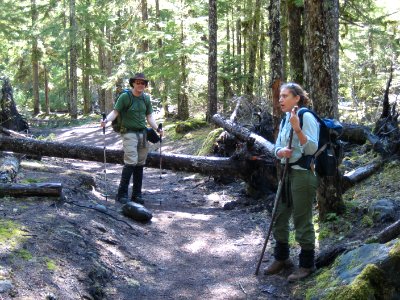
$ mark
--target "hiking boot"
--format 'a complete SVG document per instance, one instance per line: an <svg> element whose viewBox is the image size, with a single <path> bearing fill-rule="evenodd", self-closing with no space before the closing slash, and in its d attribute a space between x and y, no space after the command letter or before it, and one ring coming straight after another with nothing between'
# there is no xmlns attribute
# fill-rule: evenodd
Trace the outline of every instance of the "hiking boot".
<svg viewBox="0 0 400 300"><path fill-rule="evenodd" d="M130 201L130 200L127 194L126 195L122 195L120 196L117 194L115 198L115 201L122 203L120 204L125 204Z"/></svg>
<svg viewBox="0 0 400 300"><path fill-rule="evenodd" d="M284 269L288 269L294 266L290 259L287 259L282 261L280 260L274 260L274 261L271 265L264 269L264 274L267 275L271 275L276 274L280 272Z"/></svg>
<svg viewBox="0 0 400 300"><path fill-rule="evenodd" d="M294 282L302 279L307 277L308 276L313 272L313 268L305 268L301 267L295 271L290 275L289 275L287 280L290 282Z"/></svg>
<svg viewBox="0 0 400 300"><path fill-rule="evenodd" d="M137 194L139 195L132 195L131 201L132 201L139 204L144 204L144 199L143 199L141 194Z"/></svg>

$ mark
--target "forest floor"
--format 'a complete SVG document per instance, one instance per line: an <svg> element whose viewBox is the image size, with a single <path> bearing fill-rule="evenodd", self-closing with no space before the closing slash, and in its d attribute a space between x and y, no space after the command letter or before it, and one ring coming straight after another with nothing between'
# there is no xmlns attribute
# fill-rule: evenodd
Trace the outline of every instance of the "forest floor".
<svg viewBox="0 0 400 300"><path fill-rule="evenodd" d="M58 158L43 157L41 161L24 159L16 181L23 183L36 182L62 182L65 199L36 197L24 198L1 198L0 203L0 299L175 299L303 299L304 285L300 283L289 284L286 279L290 271L273 276L254 275L270 219L270 211L258 209L260 201L246 196L244 183L239 181L226 184L221 184L206 176L158 169L145 168L143 186L145 205L154 214L151 222L143 224L123 216L120 211L122 205L114 201L122 167L117 165ZM341 241L360 241L387 225L367 226L359 221L363 213L361 207L351 211L352 219L333 218L327 227L320 225L319 232L324 232L325 240L317 246L322 249ZM118 135L108 128L105 137L97 124L51 130L55 140L61 142L70 142L117 149L121 145ZM167 137L163 138L162 151L189 154L193 154L201 145L201 141L191 137L173 141ZM400 201L399 179L387 186L382 178L372 189L380 191L379 198L387 195ZM355 189L345 196L363 201L360 189ZM223 210L224 204L231 201L241 203L232 210ZM271 261L272 248L268 247L262 269ZM98 204L106 207L106 213L95 210ZM335 228L341 226L341 221L352 228ZM298 249L291 254L296 263ZM2 283L8 283L10 288L4 288ZM159 151L156 145L151 151ZM50 131L42 133L45 137Z"/></svg>

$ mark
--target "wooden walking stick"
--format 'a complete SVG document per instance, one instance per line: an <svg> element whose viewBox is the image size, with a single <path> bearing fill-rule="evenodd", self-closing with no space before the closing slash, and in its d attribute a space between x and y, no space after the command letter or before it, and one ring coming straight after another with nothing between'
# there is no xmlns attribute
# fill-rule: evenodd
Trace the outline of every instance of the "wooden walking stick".
<svg viewBox="0 0 400 300"><path fill-rule="evenodd" d="M258 275L259 271L264 255L271 233L274 221L275 221L276 216L276 212L279 200L281 198L282 190L289 166L289 159L287 158L285 162L285 164L283 172L280 179L275 197L273 209L272 214L271 221L269 225L267 234L258 263L256 268L255 275ZM291 128L290 131L288 147L290 149L292 148L293 132L293 128ZM295 114L297 111L297 106L295 106L294 108Z"/></svg>

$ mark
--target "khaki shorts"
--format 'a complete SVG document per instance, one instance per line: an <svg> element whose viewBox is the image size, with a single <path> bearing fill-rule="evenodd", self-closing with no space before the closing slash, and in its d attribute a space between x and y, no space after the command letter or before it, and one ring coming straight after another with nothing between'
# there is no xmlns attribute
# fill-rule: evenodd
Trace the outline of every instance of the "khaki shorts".
<svg viewBox="0 0 400 300"><path fill-rule="evenodd" d="M129 133L122 134L122 138L124 155L124 163L127 165L133 165L142 166L145 164L147 156L149 150L145 135L141 132L127 132Z"/></svg>

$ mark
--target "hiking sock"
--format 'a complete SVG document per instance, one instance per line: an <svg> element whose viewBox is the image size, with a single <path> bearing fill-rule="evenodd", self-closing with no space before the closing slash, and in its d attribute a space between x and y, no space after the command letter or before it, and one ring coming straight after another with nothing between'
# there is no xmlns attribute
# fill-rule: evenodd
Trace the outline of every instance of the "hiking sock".
<svg viewBox="0 0 400 300"><path fill-rule="evenodd" d="M276 240L276 244L274 248L274 256L276 260L280 261L284 261L289 258L289 245L288 243L284 243L277 241Z"/></svg>
<svg viewBox="0 0 400 300"><path fill-rule="evenodd" d="M309 269L314 268L314 259L315 253L314 249L309 250L301 249L301 251L299 255L299 265L301 268L305 268Z"/></svg>

